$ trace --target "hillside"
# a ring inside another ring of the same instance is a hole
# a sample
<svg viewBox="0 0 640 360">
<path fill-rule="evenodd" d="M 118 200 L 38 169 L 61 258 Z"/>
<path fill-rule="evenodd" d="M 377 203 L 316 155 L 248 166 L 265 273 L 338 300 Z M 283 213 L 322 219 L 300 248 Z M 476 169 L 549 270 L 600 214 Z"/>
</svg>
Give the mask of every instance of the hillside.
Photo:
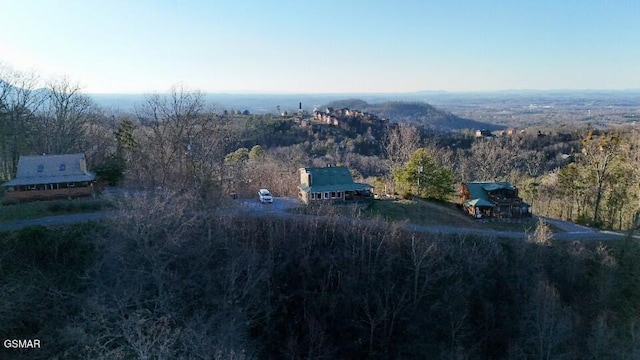
<svg viewBox="0 0 640 360">
<path fill-rule="evenodd" d="M 503 128 L 502 126 L 462 118 L 448 112 L 439 109 L 425 102 L 416 102 L 390 101 L 374 104 L 370 104 L 363 100 L 359 99 L 348 99 L 344 100 L 332 101 L 325 106 L 337 109 L 346 108 L 361 111 L 375 115 L 382 118 L 389 118 L 392 122 L 407 123 L 411 123 L 442 131 L 447 131 L 465 129 L 482 129 L 497 130 Z"/>
<path fill-rule="evenodd" d="M 204 211 L 186 194 L 168 199 L 164 194 L 129 197 L 111 221 L 54 228 L 36 226 L 0 234 L 0 243 L 5 253 L 0 280 L 2 312 L 0 334 L 4 338 L 42 339 L 42 349 L 23 353 L 18 349 L 0 348 L 0 359 L 38 359 L 205 358 L 213 352 L 226 359 L 322 358 L 327 359 L 399 358 L 414 359 L 449 358 L 489 359 L 526 358 L 580 358 L 630 359 L 628 348 L 637 344 L 632 331 L 638 322 L 640 251 L 638 242 L 553 242 L 551 246 L 529 241 L 497 241 L 491 237 L 410 231 L 400 223 L 372 222 L 355 219 L 347 224 L 331 218 L 283 218 L 275 216 L 255 217 L 224 207 Z M 423 204 L 441 210 L 442 206 Z"/>
</svg>

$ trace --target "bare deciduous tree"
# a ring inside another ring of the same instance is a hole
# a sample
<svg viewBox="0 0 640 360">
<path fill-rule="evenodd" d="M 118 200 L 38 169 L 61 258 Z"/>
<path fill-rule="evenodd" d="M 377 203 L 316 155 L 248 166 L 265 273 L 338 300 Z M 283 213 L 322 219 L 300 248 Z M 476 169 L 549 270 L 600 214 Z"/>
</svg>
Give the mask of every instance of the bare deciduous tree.
<svg viewBox="0 0 640 360">
<path fill-rule="evenodd" d="M 527 241 L 534 244 L 539 245 L 546 246 L 550 245 L 550 242 L 553 236 L 553 233 L 548 225 L 541 217 L 538 222 L 535 230 L 532 235 L 528 236 Z"/>
<path fill-rule="evenodd" d="M 465 151 L 459 155 L 460 161 L 467 163 L 463 168 L 462 179 L 465 181 L 505 181 L 507 178 L 516 167 L 519 150 L 517 145 L 511 142 L 506 141 L 499 139 L 489 138 L 487 139 L 480 139 L 474 142 L 469 150 Z"/>
<path fill-rule="evenodd" d="M 583 149 L 582 151 L 584 164 L 590 169 L 595 179 L 595 192 L 594 207 L 593 222 L 596 223 L 600 220 L 600 209 L 602 198 L 608 179 L 609 180 L 613 168 L 620 159 L 620 151 L 621 139 L 619 135 L 614 134 L 609 136 L 605 135 L 599 136 L 596 140 L 589 136 L 583 139 Z"/>
<path fill-rule="evenodd" d="M 37 86 L 39 79 L 35 73 L 28 73 L 16 71 L 8 67 L 0 67 L 0 177 L 9 178 L 15 176 L 19 156 L 29 153 L 29 145 L 33 137 L 30 127 L 35 117 L 34 112 L 38 110 L 42 103 L 43 97 L 34 91 Z"/>
<path fill-rule="evenodd" d="M 390 162 L 390 166 L 392 169 L 407 162 L 413 152 L 421 146 L 421 138 L 419 130 L 415 126 L 409 125 L 402 125 L 394 129 L 390 128 L 386 133 L 383 145 L 385 153 Z"/>
<path fill-rule="evenodd" d="M 548 360 L 558 358 L 566 355 L 567 349 L 561 347 L 566 344 L 567 336 L 572 333 L 572 327 L 570 313 L 562 304 L 557 289 L 547 281 L 543 279 L 539 280 L 525 313 L 525 319 L 522 324 L 525 327 L 524 332 L 528 334 L 528 339 L 525 346 L 527 358 L 531 356 L 535 358 Z"/>
<path fill-rule="evenodd" d="M 47 86 L 47 96 L 43 108 L 34 124 L 35 133 L 31 145 L 38 153 L 62 154 L 85 151 L 82 147 L 86 129 L 87 116 L 93 107 L 93 103 L 90 98 L 82 94 L 80 86 L 66 78 L 51 80 Z"/>
<path fill-rule="evenodd" d="M 199 123 L 204 104 L 203 94 L 198 91 L 190 91 L 181 86 L 172 86 L 169 95 L 154 94 L 148 96 L 143 106 L 137 110 L 138 116 L 147 128 L 143 129 L 140 150 L 145 152 L 146 156 L 141 157 L 142 163 L 138 164 L 147 174 L 147 180 L 154 186 L 162 186 L 183 184 L 191 182 L 188 173 L 192 159 L 193 142 L 202 128 Z"/>
</svg>

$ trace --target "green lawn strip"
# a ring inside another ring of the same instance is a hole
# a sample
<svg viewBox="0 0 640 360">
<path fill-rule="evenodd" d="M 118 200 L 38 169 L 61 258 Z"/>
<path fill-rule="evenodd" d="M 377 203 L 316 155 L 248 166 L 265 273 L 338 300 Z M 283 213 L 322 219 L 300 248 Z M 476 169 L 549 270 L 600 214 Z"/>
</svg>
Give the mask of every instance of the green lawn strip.
<svg viewBox="0 0 640 360">
<path fill-rule="evenodd" d="M 5 205 L 7 204 L 0 205 L 0 222 L 6 222 L 16 220 L 29 219 L 68 214 L 97 212 L 114 206 L 108 201 L 103 199 L 72 199 L 70 200 L 62 200 L 40 201 Z"/>
<path fill-rule="evenodd" d="M 360 217 L 374 219 L 380 219 L 391 222 L 402 221 L 415 225 L 462 227 L 466 228 L 489 229 L 498 231 L 521 232 L 531 234 L 535 231 L 538 220 L 534 218 L 512 219 L 474 219 L 466 214 L 453 203 L 441 202 L 416 199 L 414 200 L 377 200 L 360 205 L 360 210 L 353 204 L 346 204 L 336 203 L 332 205 L 328 204 L 301 207 L 289 210 L 293 213 L 309 215 L 329 215 L 345 217 Z M 547 224 L 553 233 L 563 233 L 562 229 L 551 224 Z"/>
<path fill-rule="evenodd" d="M 374 201 L 369 209 L 368 215 L 372 217 L 380 217 L 389 221 L 406 221 L 411 224 L 418 225 L 457 226 L 471 227 L 475 228 L 478 225 L 470 218 L 465 216 L 454 204 L 416 200 L 399 200 L 395 201 Z"/>
</svg>

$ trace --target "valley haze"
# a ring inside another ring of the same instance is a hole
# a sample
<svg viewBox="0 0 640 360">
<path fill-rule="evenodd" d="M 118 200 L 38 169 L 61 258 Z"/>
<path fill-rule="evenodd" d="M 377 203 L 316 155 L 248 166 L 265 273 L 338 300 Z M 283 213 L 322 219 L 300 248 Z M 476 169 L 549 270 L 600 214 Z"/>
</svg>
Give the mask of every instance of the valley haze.
<svg viewBox="0 0 640 360">
<path fill-rule="evenodd" d="M 598 106 L 635 106 L 640 107 L 640 89 L 623 90 L 511 90 L 480 92 L 464 92 L 426 91 L 403 93 L 322 93 L 316 94 L 302 93 L 298 94 L 288 93 L 273 94 L 265 93 L 204 93 L 209 104 L 220 110 L 248 110 L 252 113 L 262 114 L 269 113 L 276 113 L 278 105 L 282 111 L 296 111 L 300 102 L 304 110 L 310 111 L 315 108 L 319 108 L 332 101 L 350 99 L 359 99 L 372 103 L 379 103 L 389 101 L 418 102 L 424 102 L 434 106 L 446 108 L 452 106 L 470 106 L 492 104 L 536 104 L 540 105 L 545 104 L 568 103 Z M 123 94 L 89 94 L 98 105 L 107 108 L 115 108 L 127 111 L 135 110 L 135 106 L 143 103 L 148 94 Z"/>
</svg>

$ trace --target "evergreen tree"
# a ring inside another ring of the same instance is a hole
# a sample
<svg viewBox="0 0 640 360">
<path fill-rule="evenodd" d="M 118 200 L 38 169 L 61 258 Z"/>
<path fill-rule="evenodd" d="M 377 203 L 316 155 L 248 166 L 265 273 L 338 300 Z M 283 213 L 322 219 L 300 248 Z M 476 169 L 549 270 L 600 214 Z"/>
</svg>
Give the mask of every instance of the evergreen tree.
<svg viewBox="0 0 640 360">
<path fill-rule="evenodd" d="M 423 148 L 418 148 L 411 156 L 408 162 L 404 165 L 394 170 L 394 178 L 399 187 L 420 197 L 441 200 L 446 200 L 452 193 L 454 177 L 453 172 L 449 169 L 437 163 L 427 149 Z"/>
</svg>

